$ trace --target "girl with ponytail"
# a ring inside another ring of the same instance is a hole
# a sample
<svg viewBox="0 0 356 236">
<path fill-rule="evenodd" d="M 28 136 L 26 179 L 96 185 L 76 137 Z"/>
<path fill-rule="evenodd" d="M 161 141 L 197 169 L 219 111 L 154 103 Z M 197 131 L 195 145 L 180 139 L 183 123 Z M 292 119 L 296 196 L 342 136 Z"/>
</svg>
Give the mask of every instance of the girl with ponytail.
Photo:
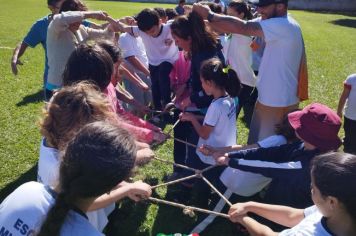
<svg viewBox="0 0 356 236">
<path fill-rule="evenodd" d="M 235 118 L 238 101 L 237 97 L 239 93 L 241 84 L 236 74 L 236 72 L 229 68 L 224 68 L 222 63 L 218 58 L 213 58 L 203 62 L 200 71 L 200 75 L 202 86 L 206 94 L 212 96 L 214 98 L 208 109 L 202 125 L 200 121 L 201 118 L 191 113 L 187 112 L 181 113 L 180 120 L 190 122 L 199 136 L 198 148 L 203 145 L 226 146 L 230 146 L 236 144 L 236 122 Z M 198 169 L 202 169 L 215 164 L 214 158 L 210 156 L 206 156 L 197 149 L 194 153 L 189 153 L 187 164 L 192 167 Z"/>
<path fill-rule="evenodd" d="M 191 55 L 191 66 L 189 78 L 185 86 L 190 93 L 188 97 L 182 100 L 179 105 L 179 109 L 176 113 L 177 120 L 181 111 L 191 111 L 198 115 L 204 115 L 213 98 L 204 92 L 200 79 L 200 68 L 203 61 L 217 56 L 221 61 L 225 61 L 221 50 L 222 48 L 218 40 L 218 35 L 213 32 L 210 28 L 206 26 L 203 19 L 196 12 L 192 12 L 187 15 L 183 15 L 175 18 L 171 25 L 172 36 L 175 41 L 176 45 Z M 174 129 L 174 137 L 193 143 L 197 143 L 199 138 L 190 122 L 179 122 L 177 126 Z M 186 150 L 193 152 L 196 150 L 174 140 L 174 161 L 179 164 L 185 164 L 186 155 Z M 176 168 L 175 166 L 173 175 L 177 177 L 182 174 L 182 169 Z"/>
</svg>

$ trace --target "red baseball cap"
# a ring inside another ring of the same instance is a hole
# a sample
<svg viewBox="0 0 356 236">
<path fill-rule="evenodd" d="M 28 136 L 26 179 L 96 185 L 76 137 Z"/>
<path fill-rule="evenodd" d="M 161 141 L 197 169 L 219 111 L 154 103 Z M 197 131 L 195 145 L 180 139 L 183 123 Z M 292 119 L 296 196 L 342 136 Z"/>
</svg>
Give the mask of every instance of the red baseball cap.
<svg viewBox="0 0 356 236">
<path fill-rule="evenodd" d="M 318 103 L 312 103 L 300 111 L 296 111 L 288 114 L 288 118 L 289 122 L 296 132 L 300 138 L 318 148 L 319 150 L 324 151 L 336 150 L 340 147 L 342 142 L 338 136 L 339 131 L 341 126 L 341 120 L 339 116 L 331 109 L 325 105 Z"/>
</svg>

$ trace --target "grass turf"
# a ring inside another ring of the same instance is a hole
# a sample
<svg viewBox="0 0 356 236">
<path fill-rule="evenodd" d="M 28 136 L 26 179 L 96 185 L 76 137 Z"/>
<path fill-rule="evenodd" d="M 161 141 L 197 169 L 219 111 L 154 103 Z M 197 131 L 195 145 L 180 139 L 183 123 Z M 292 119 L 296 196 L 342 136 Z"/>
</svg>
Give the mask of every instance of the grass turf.
<svg viewBox="0 0 356 236">
<path fill-rule="evenodd" d="M 12 51 L 16 44 L 21 41 L 35 20 L 49 13 L 43 0 L 40 6 L 37 0 L 13 0 L 11 1 L 1 1 L 2 5 L 0 9 L 0 25 L 2 29 L 0 33 L 0 80 L 2 84 L 0 91 L 0 200 L 1 202 L 11 191 L 22 183 L 36 178 L 36 164 L 38 156 L 40 137 L 38 123 L 43 105 L 42 96 L 43 49 L 39 46 L 34 49 L 28 49 L 22 59 L 24 65 L 19 68 L 19 76 L 13 76 L 10 67 L 10 62 Z M 290 11 L 301 25 L 303 31 L 307 53 L 310 78 L 310 100 L 302 105 L 315 101 L 321 102 L 335 109 L 342 89 L 342 83 L 348 74 L 356 72 L 355 50 L 356 26 L 356 17 L 343 14 L 308 12 L 302 11 Z M 135 204 L 127 200 L 120 203 L 120 209 L 113 215 L 111 223 L 107 231 L 107 235 L 155 235 L 159 232 L 171 233 L 176 232 L 188 232 L 196 222 L 197 218 L 192 219 L 183 215 L 181 210 L 175 208 L 142 203 Z M 168 7 L 173 5 L 104 1 L 87 1 L 88 6 L 92 9 L 101 9 L 116 17 L 131 15 L 146 7 Z M 152 183 L 162 181 L 163 176 L 172 172 L 170 165 L 153 162 L 139 171 L 137 178 L 142 178 Z M 236 235 L 237 233 L 233 225 L 223 219 L 219 219 L 206 230 L 203 235 Z M 169 141 L 156 150 L 158 156 L 163 158 L 172 159 L 173 142 Z M 248 129 L 240 117 L 238 123 L 238 143 L 246 143 Z M 158 195 L 163 198 L 167 194 L 174 194 L 175 188 L 157 190 Z"/>
</svg>

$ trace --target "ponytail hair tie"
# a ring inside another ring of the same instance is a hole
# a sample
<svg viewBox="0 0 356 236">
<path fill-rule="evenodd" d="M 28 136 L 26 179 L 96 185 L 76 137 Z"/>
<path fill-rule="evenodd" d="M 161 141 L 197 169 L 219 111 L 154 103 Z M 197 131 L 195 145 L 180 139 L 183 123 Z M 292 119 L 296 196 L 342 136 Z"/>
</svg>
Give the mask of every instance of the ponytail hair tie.
<svg viewBox="0 0 356 236">
<path fill-rule="evenodd" d="M 226 67 L 222 69 L 223 73 L 228 74 L 228 71 L 231 69 L 230 65 L 227 65 Z"/>
</svg>

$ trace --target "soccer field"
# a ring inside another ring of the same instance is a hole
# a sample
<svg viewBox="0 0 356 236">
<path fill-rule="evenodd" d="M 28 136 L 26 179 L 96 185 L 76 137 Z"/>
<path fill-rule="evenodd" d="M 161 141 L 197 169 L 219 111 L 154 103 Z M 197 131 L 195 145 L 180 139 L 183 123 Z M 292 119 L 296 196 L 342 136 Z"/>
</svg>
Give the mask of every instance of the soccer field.
<svg viewBox="0 0 356 236">
<path fill-rule="evenodd" d="M 42 96 L 42 79 L 44 59 L 43 49 L 39 45 L 34 49 L 28 48 L 25 54 L 22 58 L 23 66 L 19 66 L 19 74 L 15 77 L 11 71 L 10 62 L 13 48 L 21 41 L 35 21 L 49 13 L 45 1 L 31 0 L 1 0 L 0 15 L 0 80 L 2 84 L 0 90 L 0 202 L 12 191 L 22 183 L 36 179 L 37 161 L 39 154 L 40 135 L 38 123 L 43 105 Z M 317 101 L 336 109 L 340 94 L 343 87 L 342 83 L 349 74 L 356 73 L 356 15 L 329 13 L 322 13 L 299 11 L 290 11 L 300 24 L 303 32 L 306 47 L 308 63 L 310 100 L 301 104 L 302 106 Z M 184 215 L 181 210 L 166 206 L 159 206 L 147 203 L 134 203 L 129 200 L 124 200 L 117 206 L 121 208 L 112 215 L 112 220 L 107 230 L 107 235 L 155 235 L 160 232 L 168 233 L 181 232 L 188 233 L 197 222 L 197 218 L 190 218 Z M 86 1 L 90 9 L 107 11 L 111 16 L 117 18 L 136 13 L 146 7 L 171 7 L 175 5 L 104 1 Z M 138 170 L 135 179 L 142 179 L 152 184 L 160 183 L 164 176 L 172 172 L 170 165 L 153 161 L 142 169 Z M 224 219 L 219 219 L 201 235 L 237 235 L 235 227 Z M 172 160 L 173 142 L 170 140 L 156 149 L 157 156 Z M 248 130 L 240 117 L 238 123 L 238 142 L 242 144 L 246 143 Z M 156 197 L 163 198 L 168 194 L 174 195 L 175 188 L 167 189 L 158 189 Z"/>
</svg>

